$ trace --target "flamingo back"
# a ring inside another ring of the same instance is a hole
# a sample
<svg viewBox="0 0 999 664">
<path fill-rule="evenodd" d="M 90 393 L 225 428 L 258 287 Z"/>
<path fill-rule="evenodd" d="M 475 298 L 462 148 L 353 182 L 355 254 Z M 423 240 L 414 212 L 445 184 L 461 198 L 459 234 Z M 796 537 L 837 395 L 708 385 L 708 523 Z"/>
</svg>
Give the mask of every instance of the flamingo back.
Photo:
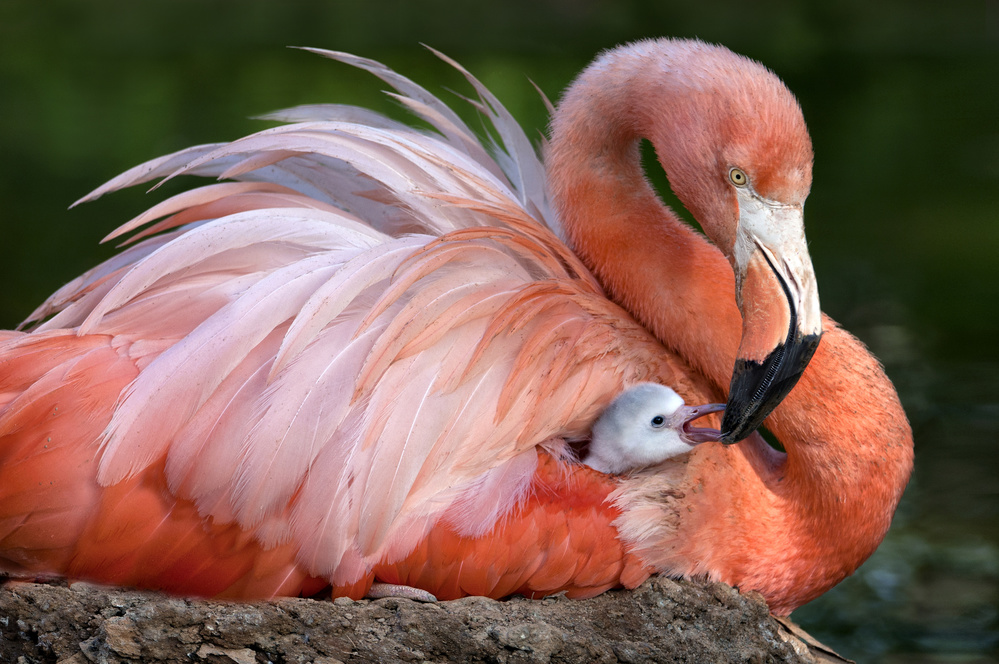
<svg viewBox="0 0 999 664">
<path fill-rule="evenodd" d="M 61 436 L 65 449 L 87 468 L 63 496 L 64 570 L 113 565 L 70 550 L 109 538 L 92 533 L 124 518 L 109 507 L 97 525 L 83 513 L 90 507 L 149 491 L 162 517 L 253 552 L 254 560 L 275 559 L 270 581 L 254 587 L 248 562 L 207 593 L 272 593 L 319 576 L 345 589 L 427 545 L 429 532 L 442 523 L 456 539 L 481 537 L 533 494 L 540 458 L 568 459 L 566 438 L 583 437 L 601 408 L 626 385 L 643 380 L 667 381 L 689 395 L 697 390 L 676 360 L 623 310 L 606 299 L 596 281 L 562 241 L 544 189 L 544 169 L 524 132 L 487 90 L 459 66 L 480 96 L 474 103 L 496 130 L 497 140 L 484 145 L 442 101 L 380 64 L 339 53 L 319 53 L 373 72 L 394 87 L 401 102 L 435 129 L 420 131 L 366 110 L 336 105 L 300 107 L 271 116 L 290 123 L 228 143 L 200 146 L 147 162 L 110 181 L 83 200 L 147 181 L 187 174 L 227 180 L 173 196 L 120 227 L 108 239 L 132 233 L 122 252 L 58 290 L 25 321 L 32 332 L 2 341 L 0 358 L 21 357 L 42 343 L 46 364 L 28 377 L 13 371 L 0 424 L 7 423 L 0 505 L 11 506 L 9 537 L 24 535 L 27 504 L 11 502 L 10 468 L 44 459 L 37 434 L 26 440 L 18 414 L 28 395 L 47 394 L 39 403 L 55 404 L 76 368 L 90 362 L 105 382 L 86 386 L 90 426 Z M 209 571 L 194 564 L 178 587 L 189 593 Z M 115 578 L 136 583 L 134 557 Z M 199 543 L 180 557 L 188 562 L 206 554 Z M 149 541 L 150 534 L 137 525 L 132 536 Z M 32 554 L 18 563 L 31 569 Z"/>
</svg>

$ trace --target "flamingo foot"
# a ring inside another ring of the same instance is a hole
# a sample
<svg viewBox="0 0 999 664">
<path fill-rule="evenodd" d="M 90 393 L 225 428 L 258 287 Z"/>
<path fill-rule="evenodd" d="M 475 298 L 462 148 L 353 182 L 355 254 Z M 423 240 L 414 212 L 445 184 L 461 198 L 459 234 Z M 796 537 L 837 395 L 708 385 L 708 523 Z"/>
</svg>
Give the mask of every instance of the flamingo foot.
<svg viewBox="0 0 999 664">
<path fill-rule="evenodd" d="M 365 597 L 371 599 L 376 599 L 392 597 L 409 599 L 415 601 L 427 603 L 434 603 L 439 600 L 432 594 L 425 590 L 409 586 L 403 585 L 374 582 Z"/>
</svg>

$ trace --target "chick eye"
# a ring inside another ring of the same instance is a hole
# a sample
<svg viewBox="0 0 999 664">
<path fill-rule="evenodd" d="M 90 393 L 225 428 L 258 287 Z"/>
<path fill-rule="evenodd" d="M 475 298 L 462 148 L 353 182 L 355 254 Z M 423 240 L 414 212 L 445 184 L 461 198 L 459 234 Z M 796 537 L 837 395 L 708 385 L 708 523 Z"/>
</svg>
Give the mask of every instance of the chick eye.
<svg viewBox="0 0 999 664">
<path fill-rule="evenodd" d="M 734 167 L 730 169 L 729 174 L 730 181 L 735 185 L 741 187 L 748 185 L 748 177 L 745 172 L 738 168 Z"/>
<path fill-rule="evenodd" d="M 661 415 L 655 415 L 651 420 L 651 425 L 655 428 L 661 428 L 665 423 L 665 418 Z"/>
</svg>

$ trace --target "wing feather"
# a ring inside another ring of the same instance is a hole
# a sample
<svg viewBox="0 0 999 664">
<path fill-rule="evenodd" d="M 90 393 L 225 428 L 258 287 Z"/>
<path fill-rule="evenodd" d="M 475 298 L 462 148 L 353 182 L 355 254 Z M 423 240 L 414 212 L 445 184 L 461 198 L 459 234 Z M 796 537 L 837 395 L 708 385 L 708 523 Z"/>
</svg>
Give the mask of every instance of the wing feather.
<svg viewBox="0 0 999 664">
<path fill-rule="evenodd" d="M 305 572 L 353 585 L 377 565 L 408 555 L 441 519 L 462 536 L 480 536 L 513 510 L 530 493 L 541 448 L 568 459 L 565 438 L 584 436 L 597 413 L 626 384 L 646 379 L 670 380 L 676 371 L 656 340 L 604 296 L 598 282 L 559 238 L 557 222 L 548 206 L 543 167 L 526 135 L 491 93 L 459 65 L 437 53 L 466 77 L 478 96 L 473 102 L 497 135 L 486 145 L 439 98 L 380 64 L 338 52 L 315 52 L 369 71 L 395 88 L 394 97 L 433 128 L 416 130 L 371 111 L 336 105 L 296 107 L 269 117 L 290 122 L 226 144 L 203 145 L 147 162 L 115 178 L 82 200 L 141 182 L 190 174 L 231 179 L 175 195 L 121 226 L 105 239 L 127 238 L 123 252 L 58 291 L 27 320 L 47 333 L 106 334 L 135 345 L 141 371 L 119 398 L 100 446 L 98 480 L 111 485 L 163 461 L 168 489 L 196 505 L 201 516 L 221 525 L 235 522 L 268 548 L 292 542 Z"/>
</svg>

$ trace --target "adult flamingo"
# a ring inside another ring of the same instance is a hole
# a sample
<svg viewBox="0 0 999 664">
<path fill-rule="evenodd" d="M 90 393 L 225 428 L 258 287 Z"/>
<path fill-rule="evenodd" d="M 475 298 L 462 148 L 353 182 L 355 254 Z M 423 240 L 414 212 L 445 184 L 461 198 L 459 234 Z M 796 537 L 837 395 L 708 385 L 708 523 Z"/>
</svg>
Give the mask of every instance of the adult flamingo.
<svg viewBox="0 0 999 664">
<path fill-rule="evenodd" d="M 868 558 L 885 533 L 912 467 L 912 435 L 891 383 L 862 344 L 821 315 L 801 221 L 811 177 L 811 144 L 796 100 L 769 70 L 723 48 L 692 41 L 658 39 L 605 52 L 568 90 L 554 118 L 544 167 L 504 108 L 469 74 L 499 144 L 484 148 L 455 114 L 426 91 L 377 63 L 331 52 L 322 54 L 367 69 L 396 88 L 398 99 L 440 132 L 418 131 L 361 108 L 310 106 L 278 115 L 291 123 L 226 144 L 195 147 L 131 169 L 90 195 L 181 172 L 231 179 L 172 197 L 118 229 L 111 238 L 138 229 L 131 247 L 62 288 L 28 318 L 29 332 L 4 332 L 0 355 L 0 565 L 17 573 L 44 572 L 181 593 L 246 598 L 313 592 L 330 583 L 335 595 L 363 596 L 374 581 L 410 585 L 446 598 L 468 594 L 593 595 L 616 586 L 633 587 L 652 574 L 704 575 L 764 594 L 775 612 L 786 613 L 837 583 Z M 722 440 L 628 477 L 610 477 L 574 462 L 565 438 L 585 436 L 597 413 L 624 387 L 645 379 L 671 385 L 690 404 L 727 399 Z M 714 244 L 688 228 L 656 198 L 639 169 L 638 138 L 651 139 L 676 193 Z M 768 425 L 787 451 L 775 452 L 753 431 L 773 409 Z"/>
</svg>

